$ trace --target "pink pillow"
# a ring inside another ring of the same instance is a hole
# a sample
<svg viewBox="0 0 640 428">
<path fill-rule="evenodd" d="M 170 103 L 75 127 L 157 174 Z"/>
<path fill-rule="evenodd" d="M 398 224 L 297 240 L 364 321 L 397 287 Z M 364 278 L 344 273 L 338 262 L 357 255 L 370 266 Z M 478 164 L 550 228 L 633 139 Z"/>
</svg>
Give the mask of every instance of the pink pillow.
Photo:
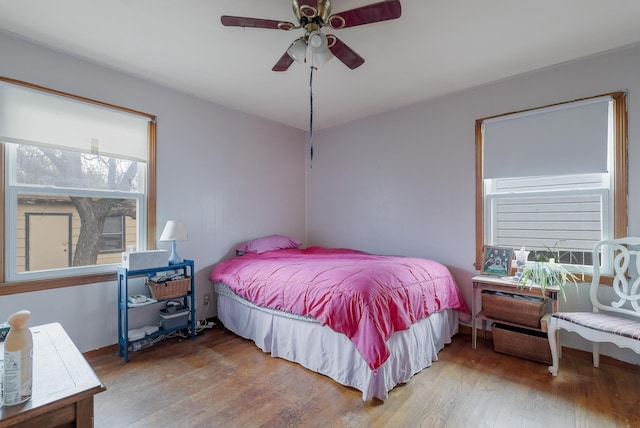
<svg viewBox="0 0 640 428">
<path fill-rule="evenodd" d="M 246 253 L 248 252 L 253 253 L 261 253 L 274 250 L 298 248 L 302 243 L 301 241 L 282 235 L 272 235 L 265 237 L 259 238 L 247 241 L 239 245 L 236 249 L 236 251 Z"/>
</svg>

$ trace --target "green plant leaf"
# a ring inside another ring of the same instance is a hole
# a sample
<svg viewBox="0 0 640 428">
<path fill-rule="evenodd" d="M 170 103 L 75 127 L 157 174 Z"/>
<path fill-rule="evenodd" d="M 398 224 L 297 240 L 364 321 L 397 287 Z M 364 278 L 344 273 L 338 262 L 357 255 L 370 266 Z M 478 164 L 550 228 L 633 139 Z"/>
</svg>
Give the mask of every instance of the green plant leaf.
<svg viewBox="0 0 640 428">
<path fill-rule="evenodd" d="M 532 289 L 534 285 L 540 287 L 541 293 L 544 297 L 548 287 L 558 287 L 560 293 L 566 302 L 566 293 L 564 288 L 567 283 L 572 283 L 577 287 L 578 277 L 573 273 L 569 271 L 561 263 L 553 263 L 546 261 L 540 261 L 528 262 L 523 268 L 521 276 L 517 284 L 519 288 L 523 288 L 527 286 Z"/>
</svg>

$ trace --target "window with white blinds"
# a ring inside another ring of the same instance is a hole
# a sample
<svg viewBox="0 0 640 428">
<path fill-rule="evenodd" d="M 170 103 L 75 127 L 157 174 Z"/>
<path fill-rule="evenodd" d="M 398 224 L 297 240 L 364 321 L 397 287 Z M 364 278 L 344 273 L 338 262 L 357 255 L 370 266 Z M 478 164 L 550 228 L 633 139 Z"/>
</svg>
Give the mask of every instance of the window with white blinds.
<svg viewBox="0 0 640 428">
<path fill-rule="evenodd" d="M 592 247 L 600 240 L 613 238 L 622 228 L 621 221 L 626 226 L 626 180 L 626 166 L 624 159 L 626 151 L 626 109 L 620 109 L 625 97 L 622 92 L 478 121 L 477 152 L 479 170 L 476 196 L 480 199 L 479 225 L 476 260 L 480 260 L 479 254 L 484 245 L 504 246 L 519 249 L 523 246 L 531 252 L 528 259 L 532 260 L 541 253 L 548 257 L 550 249 L 561 255 L 561 263 L 583 266 L 592 266 Z"/>
</svg>

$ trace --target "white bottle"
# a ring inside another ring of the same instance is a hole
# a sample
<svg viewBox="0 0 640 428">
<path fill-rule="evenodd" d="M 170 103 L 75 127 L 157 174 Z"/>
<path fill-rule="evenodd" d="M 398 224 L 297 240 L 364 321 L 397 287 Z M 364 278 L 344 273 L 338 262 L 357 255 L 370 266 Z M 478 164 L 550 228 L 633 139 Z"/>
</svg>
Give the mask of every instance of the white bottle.
<svg viewBox="0 0 640 428">
<path fill-rule="evenodd" d="M 22 310 L 11 315 L 8 320 L 10 327 L 9 332 L 5 340 L 4 349 L 3 396 L 5 406 L 17 405 L 30 399 L 32 394 L 33 345 L 31 332 L 27 326 L 30 315 L 30 311 Z"/>
</svg>

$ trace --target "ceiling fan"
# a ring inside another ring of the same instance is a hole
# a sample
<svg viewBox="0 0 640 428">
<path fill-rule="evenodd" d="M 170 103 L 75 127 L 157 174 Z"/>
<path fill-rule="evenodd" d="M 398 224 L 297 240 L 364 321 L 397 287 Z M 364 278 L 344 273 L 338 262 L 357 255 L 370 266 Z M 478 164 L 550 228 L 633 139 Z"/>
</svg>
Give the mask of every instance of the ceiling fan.
<svg viewBox="0 0 640 428">
<path fill-rule="evenodd" d="M 330 34 L 325 35 L 321 30 L 325 26 L 335 30 L 399 18 L 401 14 L 400 0 L 382 1 L 331 15 L 331 0 L 292 0 L 294 13 L 298 21 L 298 26 L 291 22 L 223 15 L 221 19 L 222 24 L 226 26 L 267 28 L 288 31 L 296 29 L 304 29 L 304 35 L 294 41 L 272 69 L 274 71 L 286 71 L 294 61 L 305 62 L 308 47 L 316 61 L 323 62 L 334 56 L 351 69 L 355 69 L 364 63 L 364 59 L 334 35 Z"/>
</svg>

